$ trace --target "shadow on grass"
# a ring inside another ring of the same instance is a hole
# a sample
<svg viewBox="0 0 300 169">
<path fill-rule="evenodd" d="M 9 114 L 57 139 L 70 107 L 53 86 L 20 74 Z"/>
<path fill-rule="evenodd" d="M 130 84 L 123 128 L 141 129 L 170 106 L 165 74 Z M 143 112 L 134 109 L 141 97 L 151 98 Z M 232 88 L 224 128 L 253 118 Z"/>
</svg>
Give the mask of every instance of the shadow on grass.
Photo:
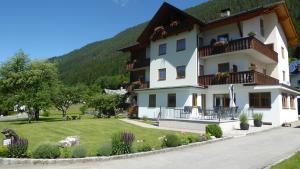
<svg viewBox="0 0 300 169">
<path fill-rule="evenodd" d="M 37 121 L 31 121 L 31 123 L 28 123 L 28 119 L 27 118 L 23 119 L 16 119 L 12 120 L 0 121 L 3 122 L 8 122 L 12 124 L 19 125 L 28 124 L 32 124 L 46 122 L 52 122 L 65 121 L 61 119 L 63 118 L 52 117 L 48 117 L 48 118 L 43 117 L 41 118 Z"/>
</svg>

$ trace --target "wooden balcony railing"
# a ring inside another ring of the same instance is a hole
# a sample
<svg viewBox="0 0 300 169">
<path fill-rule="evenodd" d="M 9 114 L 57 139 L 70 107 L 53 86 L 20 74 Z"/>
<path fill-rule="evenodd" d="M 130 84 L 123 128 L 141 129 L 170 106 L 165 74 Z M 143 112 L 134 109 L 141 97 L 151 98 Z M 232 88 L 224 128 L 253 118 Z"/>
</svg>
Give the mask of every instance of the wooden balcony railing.
<svg viewBox="0 0 300 169">
<path fill-rule="evenodd" d="M 276 62 L 278 62 L 278 54 L 267 45 L 266 45 L 254 37 L 245 37 L 247 38 L 243 38 L 235 40 L 230 41 L 226 43 L 219 43 L 217 46 L 216 44 L 212 46 L 212 45 L 201 47 L 199 49 L 199 53 L 200 57 L 204 57 L 213 55 L 218 54 L 231 52 L 249 49 L 253 49 L 257 51 L 270 58 Z"/>
<path fill-rule="evenodd" d="M 135 69 L 145 67 L 150 65 L 150 59 L 148 58 L 140 60 L 138 60 L 134 59 L 136 60 L 128 61 L 126 65 L 127 70 L 130 70 L 128 71 Z"/>
<path fill-rule="evenodd" d="M 198 81 L 201 86 L 215 85 L 226 84 L 248 84 L 267 85 L 272 85 L 279 84 L 279 80 L 259 72 L 253 71 L 244 71 L 242 72 L 231 73 L 223 74 L 224 75 L 220 74 L 209 75 L 199 76 Z"/>
<path fill-rule="evenodd" d="M 136 82 L 131 82 L 129 86 L 127 87 L 127 91 L 132 91 L 136 89 L 144 89 L 149 88 L 149 82 L 134 81 Z"/>
</svg>

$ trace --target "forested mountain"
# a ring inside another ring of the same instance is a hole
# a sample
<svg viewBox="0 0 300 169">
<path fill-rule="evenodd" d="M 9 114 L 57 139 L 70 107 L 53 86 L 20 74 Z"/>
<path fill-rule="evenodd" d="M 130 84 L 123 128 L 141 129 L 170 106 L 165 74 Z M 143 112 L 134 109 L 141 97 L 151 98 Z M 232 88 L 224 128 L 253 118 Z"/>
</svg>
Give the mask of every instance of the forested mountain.
<svg viewBox="0 0 300 169">
<path fill-rule="evenodd" d="M 128 54 L 124 54 L 116 50 L 134 43 L 147 24 L 148 23 L 142 23 L 142 24 L 132 27 L 121 32 L 112 38 L 92 43 L 87 45 L 80 49 L 71 52 L 65 55 L 51 58 L 50 61 L 57 63 L 57 64 L 61 79 L 68 84 L 74 84 L 79 83 L 92 84 L 99 78 L 106 76 L 129 76 L 125 69 L 126 60 L 129 58 Z M 228 7 L 231 8 L 233 14 L 242 11 L 271 3 L 281 1 L 279 0 L 209 0 L 206 2 L 184 10 L 188 13 L 205 22 L 218 18 L 220 10 Z M 298 33 L 300 33 L 300 0 L 286 0 L 292 17 L 297 29 Z M 292 50 L 291 55 L 294 55 L 294 50 Z"/>
</svg>

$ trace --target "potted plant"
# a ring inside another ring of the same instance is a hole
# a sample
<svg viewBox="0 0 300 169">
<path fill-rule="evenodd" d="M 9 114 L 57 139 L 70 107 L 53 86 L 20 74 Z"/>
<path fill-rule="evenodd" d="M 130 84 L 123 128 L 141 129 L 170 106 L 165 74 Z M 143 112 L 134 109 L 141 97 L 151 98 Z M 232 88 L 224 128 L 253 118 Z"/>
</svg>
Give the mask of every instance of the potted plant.
<svg viewBox="0 0 300 169">
<path fill-rule="evenodd" d="M 253 113 L 254 125 L 256 127 L 261 127 L 262 126 L 262 122 L 263 114 L 261 113 Z"/>
<path fill-rule="evenodd" d="M 249 32 L 248 35 L 249 37 L 253 37 L 256 36 L 256 33 L 254 32 Z"/>
<path fill-rule="evenodd" d="M 243 130 L 248 130 L 249 128 L 248 118 L 246 114 L 241 114 L 239 118 L 240 122 L 240 129 Z"/>
</svg>

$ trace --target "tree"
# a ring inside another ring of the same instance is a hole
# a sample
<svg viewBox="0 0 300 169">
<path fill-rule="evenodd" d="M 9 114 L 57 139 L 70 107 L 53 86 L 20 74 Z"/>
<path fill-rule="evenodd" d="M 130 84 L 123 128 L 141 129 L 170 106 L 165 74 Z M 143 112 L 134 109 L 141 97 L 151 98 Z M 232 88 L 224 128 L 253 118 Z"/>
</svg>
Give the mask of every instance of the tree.
<svg viewBox="0 0 300 169">
<path fill-rule="evenodd" d="M 110 116 L 115 114 L 115 109 L 121 104 L 123 99 L 121 96 L 117 95 L 107 94 L 103 94 L 99 93 L 92 96 L 88 99 L 88 106 L 95 109 L 99 114 L 99 116 L 106 115 Z"/>
<path fill-rule="evenodd" d="M 28 115 L 28 120 L 30 123 L 32 118 L 38 121 L 39 117 L 39 111 L 48 108 L 51 104 L 51 94 L 54 87 L 58 82 L 58 78 L 57 71 L 54 65 L 50 63 L 41 61 L 31 62 L 28 57 L 23 51 L 20 51 L 0 68 L 0 90 L 3 95 L 8 99 L 7 104 L 9 104 L 9 107 L 14 107 L 15 105 L 19 105 L 26 106 Z"/>
<path fill-rule="evenodd" d="M 67 114 L 67 111 L 73 103 L 74 104 L 81 102 L 83 97 L 83 90 L 79 90 L 81 89 L 77 87 L 69 87 L 61 84 L 57 86 L 52 96 L 52 101 L 54 105 L 58 110 L 62 112 L 62 116 L 64 120 L 65 119 Z"/>
</svg>

